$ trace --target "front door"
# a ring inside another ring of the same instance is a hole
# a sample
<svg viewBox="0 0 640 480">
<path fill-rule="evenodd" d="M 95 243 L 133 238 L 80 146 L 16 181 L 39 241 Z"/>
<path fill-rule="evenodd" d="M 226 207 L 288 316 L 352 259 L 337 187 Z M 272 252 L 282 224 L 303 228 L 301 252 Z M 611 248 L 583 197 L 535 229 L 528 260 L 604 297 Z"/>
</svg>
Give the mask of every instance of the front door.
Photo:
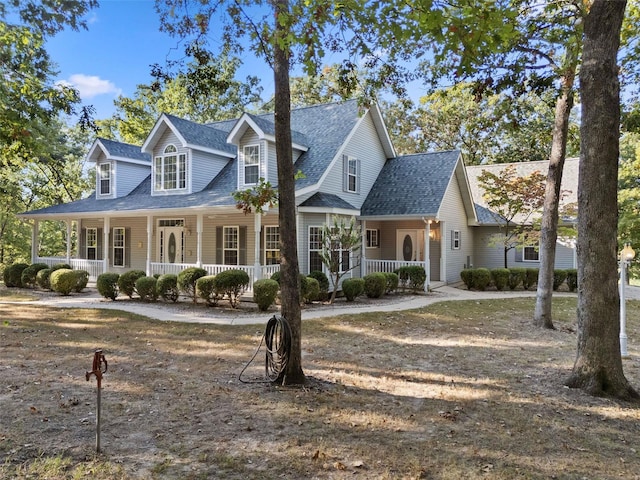
<svg viewBox="0 0 640 480">
<path fill-rule="evenodd" d="M 397 230 L 397 255 L 396 259 L 400 261 L 424 261 L 424 233 L 420 230 Z"/>
<path fill-rule="evenodd" d="M 158 261 L 161 263 L 183 263 L 183 227 L 159 227 L 159 238 Z"/>
</svg>

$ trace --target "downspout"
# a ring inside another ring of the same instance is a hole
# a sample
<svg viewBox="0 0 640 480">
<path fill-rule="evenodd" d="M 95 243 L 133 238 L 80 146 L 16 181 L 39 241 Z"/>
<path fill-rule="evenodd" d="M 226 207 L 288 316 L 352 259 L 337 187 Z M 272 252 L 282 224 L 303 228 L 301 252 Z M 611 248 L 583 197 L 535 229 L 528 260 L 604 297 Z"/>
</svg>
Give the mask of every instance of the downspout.
<svg viewBox="0 0 640 480">
<path fill-rule="evenodd" d="M 203 214 L 198 214 L 196 218 L 196 234 L 197 232 L 196 239 L 197 243 L 196 250 L 197 257 L 196 262 L 197 265 L 200 269 L 202 266 L 202 248 L 203 226 Z"/>
</svg>

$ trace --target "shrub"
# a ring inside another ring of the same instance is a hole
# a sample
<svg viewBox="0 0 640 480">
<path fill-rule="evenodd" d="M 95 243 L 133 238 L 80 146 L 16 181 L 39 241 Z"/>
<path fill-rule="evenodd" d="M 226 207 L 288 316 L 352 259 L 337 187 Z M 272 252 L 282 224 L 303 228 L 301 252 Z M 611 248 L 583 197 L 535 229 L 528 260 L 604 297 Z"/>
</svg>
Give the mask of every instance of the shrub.
<svg viewBox="0 0 640 480">
<path fill-rule="evenodd" d="M 365 280 L 361 278 L 347 278 L 342 283 L 342 289 L 347 301 L 351 302 L 355 300 L 359 296 L 363 294 L 365 289 Z M 385 291 L 386 289 L 386 275 L 385 277 Z"/>
<path fill-rule="evenodd" d="M 523 280 L 525 276 L 525 269 L 517 267 L 518 268 L 509 268 L 510 273 L 509 278 L 507 285 L 512 290 L 514 290 L 523 283 Z"/>
<path fill-rule="evenodd" d="M 6 267 L 3 273 L 3 280 L 6 287 L 22 287 L 22 281 L 21 279 L 23 271 L 29 266 L 25 263 L 16 263 Z"/>
<path fill-rule="evenodd" d="M 364 277 L 364 290 L 367 297 L 372 298 L 380 298 L 384 293 L 386 289 L 386 276 L 382 273 L 378 272 L 369 274 Z"/>
<path fill-rule="evenodd" d="M 413 291 L 416 292 L 424 289 L 424 285 L 426 281 L 426 273 L 423 267 L 413 265 L 415 266 L 406 266 L 400 267 L 397 271 L 399 278 L 399 282 L 403 288 L 409 288 Z"/>
<path fill-rule="evenodd" d="M 386 287 L 386 293 L 389 294 L 396 291 L 398 288 L 399 282 L 399 278 L 397 274 L 392 272 L 386 272 L 384 274 L 387 282 Z"/>
<path fill-rule="evenodd" d="M 157 284 L 157 279 L 152 276 L 145 276 L 137 279 L 135 283 L 135 288 L 138 294 L 143 301 L 149 301 L 154 302 L 158 299 Z"/>
<path fill-rule="evenodd" d="M 216 290 L 214 281 L 215 277 L 214 275 L 207 275 L 202 277 L 201 277 L 196 280 L 196 293 L 198 297 L 205 301 L 208 305 L 212 306 L 216 306 L 221 296 Z"/>
<path fill-rule="evenodd" d="M 567 277 L 567 270 L 554 270 L 553 275 L 553 291 L 557 291 L 564 282 Z"/>
<path fill-rule="evenodd" d="M 89 272 L 85 270 L 73 270 L 75 279 L 75 284 L 73 290 L 77 293 L 82 292 L 87 285 L 89 280 Z"/>
<path fill-rule="evenodd" d="M 485 268 L 477 268 L 473 270 L 472 279 L 472 284 L 474 289 L 482 291 L 486 290 L 487 286 L 491 283 L 491 273 L 489 269 Z"/>
<path fill-rule="evenodd" d="M 50 282 L 50 275 L 52 271 L 50 268 L 39 270 L 36 276 L 36 281 L 39 287 L 43 289 L 49 290 L 51 289 Z"/>
<path fill-rule="evenodd" d="M 157 280 L 156 289 L 157 287 L 158 294 L 163 300 L 167 301 L 176 302 L 179 297 L 179 292 L 177 284 L 177 276 L 174 274 L 162 274 Z"/>
<path fill-rule="evenodd" d="M 62 295 L 68 295 L 75 289 L 76 285 L 76 275 L 74 271 L 70 269 L 61 268 L 56 270 L 51 273 L 50 278 L 51 289 L 56 292 Z"/>
<path fill-rule="evenodd" d="M 120 275 L 118 283 L 119 290 L 131 299 L 136 292 L 136 281 L 140 278 L 147 276 L 145 272 L 141 270 L 130 270 Z"/>
<path fill-rule="evenodd" d="M 310 277 L 306 277 L 307 283 L 307 292 L 305 300 L 308 303 L 318 300 L 320 298 L 321 292 L 320 286 L 318 280 L 314 278 Z"/>
<path fill-rule="evenodd" d="M 497 290 L 502 291 L 507 285 L 509 281 L 510 271 L 506 268 L 497 268 L 491 270 L 491 277 L 494 284 Z"/>
<path fill-rule="evenodd" d="M 232 269 L 230 270 L 223 271 L 216 275 L 214 281 L 214 287 L 218 294 L 224 296 L 226 295 L 232 307 L 236 308 L 240 300 L 240 295 L 247 287 L 249 283 L 249 276 L 245 271 L 237 269 Z"/>
<path fill-rule="evenodd" d="M 72 269 L 72 266 L 68 264 L 64 263 L 58 263 L 60 264 L 56 264 L 51 267 L 52 271 L 54 271 L 60 269 Z"/>
<path fill-rule="evenodd" d="M 277 271 L 273 273 L 270 278 L 271 279 L 275 281 L 279 284 L 280 284 L 281 271 Z"/>
<path fill-rule="evenodd" d="M 21 283 L 23 287 L 31 288 L 35 287 L 37 283 L 36 280 L 37 274 L 40 270 L 47 269 L 49 265 L 42 263 L 34 263 L 23 270 L 21 276 Z"/>
<path fill-rule="evenodd" d="M 537 282 L 539 269 L 535 268 L 528 268 L 525 270 L 525 274 L 523 278 L 523 289 L 528 290 L 535 286 Z"/>
<path fill-rule="evenodd" d="M 190 267 L 180 272 L 177 277 L 177 283 L 178 289 L 188 297 L 192 299 L 195 304 L 197 302 L 196 285 L 197 280 L 202 277 L 207 275 L 207 271 L 198 267 Z"/>
<path fill-rule="evenodd" d="M 574 292 L 577 288 L 578 284 L 577 279 L 577 270 L 575 269 L 570 269 L 566 270 L 566 274 L 567 272 L 566 282 L 570 292 Z"/>
<path fill-rule="evenodd" d="M 473 286 L 473 269 L 463 269 L 460 274 L 461 278 L 467 289 L 471 290 Z"/>
<path fill-rule="evenodd" d="M 253 301 L 257 304 L 260 311 L 265 311 L 275 302 L 279 288 L 278 282 L 272 279 L 262 279 L 254 282 L 253 289 Z"/>
<path fill-rule="evenodd" d="M 119 293 L 118 284 L 119 274 L 115 273 L 103 273 L 98 276 L 97 280 L 96 285 L 98 291 L 101 296 L 108 299 L 115 300 Z"/>
<path fill-rule="evenodd" d="M 317 280 L 319 284 L 320 289 L 320 293 L 317 300 L 325 301 L 328 297 L 328 293 L 330 284 L 327 276 L 324 272 L 316 270 L 311 272 L 308 276 Z"/>
</svg>

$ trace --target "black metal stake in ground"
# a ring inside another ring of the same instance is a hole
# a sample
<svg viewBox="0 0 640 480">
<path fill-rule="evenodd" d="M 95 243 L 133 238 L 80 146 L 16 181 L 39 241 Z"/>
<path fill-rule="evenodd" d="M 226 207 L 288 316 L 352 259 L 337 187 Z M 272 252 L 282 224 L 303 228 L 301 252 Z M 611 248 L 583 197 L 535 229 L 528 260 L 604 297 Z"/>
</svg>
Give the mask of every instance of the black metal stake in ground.
<svg viewBox="0 0 640 480">
<path fill-rule="evenodd" d="M 95 375 L 97 380 L 97 398 L 96 421 L 96 452 L 99 453 L 101 448 L 100 443 L 101 409 L 101 382 L 103 374 L 106 373 L 108 366 L 107 362 L 103 354 L 101 349 L 95 351 L 93 362 L 92 371 L 86 372 L 86 380 L 89 381 L 91 375 Z M 104 364 L 104 369 L 102 368 Z"/>
</svg>

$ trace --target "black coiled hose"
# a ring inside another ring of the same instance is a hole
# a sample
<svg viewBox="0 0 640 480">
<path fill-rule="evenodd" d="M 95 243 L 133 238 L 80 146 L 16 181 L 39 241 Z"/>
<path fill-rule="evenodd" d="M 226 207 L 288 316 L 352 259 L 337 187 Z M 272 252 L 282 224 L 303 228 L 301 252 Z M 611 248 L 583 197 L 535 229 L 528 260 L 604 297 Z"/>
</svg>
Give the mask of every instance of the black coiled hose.
<svg viewBox="0 0 640 480">
<path fill-rule="evenodd" d="M 279 315 L 274 315 L 267 323 L 265 332 L 255 353 L 239 374 L 238 379 L 244 383 L 271 383 L 280 380 L 284 374 L 288 363 L 291 349 L 291 330 L 289 325 L 285 318 Z M 262 345 L 263 340 L 266 348 L 265 363 L 265 376 L 267 380 L 254 382 L 246 381 L 241 378 L 243 373 L 253 361 L 257 355 Z"/>
</svg>

